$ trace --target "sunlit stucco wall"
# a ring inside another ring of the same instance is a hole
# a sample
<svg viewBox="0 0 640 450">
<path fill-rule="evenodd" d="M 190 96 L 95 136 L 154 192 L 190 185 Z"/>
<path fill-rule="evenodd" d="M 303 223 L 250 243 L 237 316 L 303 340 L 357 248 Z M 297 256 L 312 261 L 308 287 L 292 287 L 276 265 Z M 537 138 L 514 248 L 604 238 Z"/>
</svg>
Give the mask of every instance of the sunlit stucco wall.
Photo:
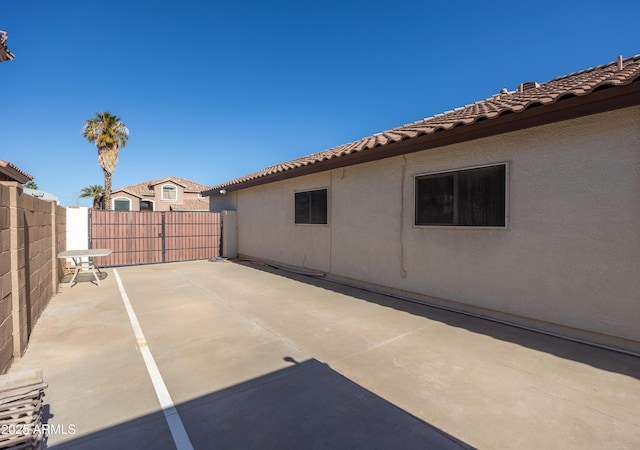
<svg viewBox="0 0 640 450">
<path fill-rule="evenodd" d="M 609 345 L 640 351 L 640 327 L 636 326 L 640 311 L 640 226 L 640 106 L 496 136 L 241 190 L 234 197 L 238 213 L 238 242 L 240 254 L 325 272 L 338 279 L 401 293 L 448 306 Z M 415 175 L 503 162 L 508 163 L 508 227 L 479 229 L 413 226 Z M 329 225 L 294 225 L 294 192 L 325 187 L 329 190 Z"/>
</svg>

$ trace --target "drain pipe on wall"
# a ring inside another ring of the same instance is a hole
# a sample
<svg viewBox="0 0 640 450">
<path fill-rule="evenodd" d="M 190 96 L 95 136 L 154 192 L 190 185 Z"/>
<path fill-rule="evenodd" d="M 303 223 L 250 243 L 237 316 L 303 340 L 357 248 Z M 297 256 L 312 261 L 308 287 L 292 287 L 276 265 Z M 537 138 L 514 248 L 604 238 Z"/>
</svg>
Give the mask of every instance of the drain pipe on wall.
<svg viewBox="0 0 640 450">
<path fill-rule="evenodd" d="M 404 232 L 404 209 L 405 201 L 404 194 L 406 171 L 406 156 L 402 154 L 403 161 L 402 165 L 401 180 L 400 192 L 401 196 L 400 202 L 400 215 L 399 246 L 399 254 L 400 274 L 402 278 L 407 278 L 407 271 L 404 265 L 404 248 L 403 244 Z"/>
</svg>

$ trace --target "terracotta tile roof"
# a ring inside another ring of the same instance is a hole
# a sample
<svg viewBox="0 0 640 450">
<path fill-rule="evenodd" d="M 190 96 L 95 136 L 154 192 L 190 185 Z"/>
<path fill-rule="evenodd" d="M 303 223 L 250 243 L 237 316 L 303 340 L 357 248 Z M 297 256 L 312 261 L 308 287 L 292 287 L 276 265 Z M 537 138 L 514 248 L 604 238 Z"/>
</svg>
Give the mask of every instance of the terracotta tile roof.
<svg viewBox="0 0 640 450">
<path fill-rule="evenodd" d="M 185 192 L 201 192 L 210 188 L 209 187 L 201 184 L 177 177 L 170 176 L 163 178 L 144 182 L 136 184 L 115 189 L 112 190 L 112 194 L 119 191 L 123 191 L 136 196 L 143 197 L 154 197 L 154 192 L 153 187 L 157 185 L 168 181 L 181 186 L 184 188 Z"/>
<path fill-rule="evenodd" d="M 205 199 L 187 199 L 181 204 L 171 206 L 171 210 L 176 211 L 209 211 L 209 201 Z"/>
<path fill-rule="evenodd" d="M 9 51 L 6 44 L 7 36 L 6 32 L 0 30 L 0 62 L 1 62 L 14 59 L 14 55 Z"/>
<path fill-rule="evenodd" d="M 34 178 L 35 177 L 23 171 L 13 164 L 9 162 L 0 159 L 0 172 L 20 183 L 24 183 Z"/>
<path fill-rule="evenodd" d="M 481 101 L 373 135 L 362 139 L 311 155 L 268 167 L 252 174 L 212 187 L 206 194 L 216 195 L 220 189 L 235 189 L 263 178 L 265 183 L 272 177 L 287 171 L 294 171 L 325 161 L 350 155 L 390 144 L 473 124 L 483 120 L 494 119 L 507 113 L 519 113 L 533 107 L 550 105 L 568 98 L 587 95 L 606 88 L 629 85 L 640 78 L 640 54 L 623 60 L 620 56 L 617 61 L 580 71 L 539 84 L 534 82 L 523 83 L 516 90 L 508 92 L 504 89 L 500 93 Z"/>
</svg>

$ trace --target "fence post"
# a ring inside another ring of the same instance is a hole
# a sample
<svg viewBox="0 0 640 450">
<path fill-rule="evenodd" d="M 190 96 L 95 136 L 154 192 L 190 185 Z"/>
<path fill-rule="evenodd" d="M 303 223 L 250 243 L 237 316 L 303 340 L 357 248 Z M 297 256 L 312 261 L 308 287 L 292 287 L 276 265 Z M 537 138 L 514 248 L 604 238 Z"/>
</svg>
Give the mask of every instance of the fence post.
<svg viewBox="0 0 640 450">
<path fill-rule="evenodd" d="M 88 247 L 89 249 L 93 248 L 92 245 L 92 210 L 88 210 L 88 215 L 87 213 L 88 219 L 88 234 L 87 238 L 88 240 Z"/>
<path fill-rule="evenodd" d="M 161 237 L 162 259 L 162 263 L 166 262 L 166 253 L 165 235 L 166 237 L 165 228 L 165 212 L 161 212 Z"/>
</svg>

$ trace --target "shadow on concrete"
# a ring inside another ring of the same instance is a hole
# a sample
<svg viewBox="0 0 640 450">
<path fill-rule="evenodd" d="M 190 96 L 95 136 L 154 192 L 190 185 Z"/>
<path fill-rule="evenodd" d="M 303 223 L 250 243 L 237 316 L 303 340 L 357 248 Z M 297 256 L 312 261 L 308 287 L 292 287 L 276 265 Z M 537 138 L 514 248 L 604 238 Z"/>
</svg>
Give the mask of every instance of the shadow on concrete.
<svg viewBox="0 0 640 450">
<path fill-rule="evenodd" d="M 81 283 L 87 282 L 91 283 L 95 285 L 96 283 L 93 273 L 89 272 L 80 272 L 76 278 L 76 282 Z M 70 282 L 73 275 L 72 273 L 68 273 L 63 276 L 60 282 L 62 284 L 67 284 Z M 108 277 L 108 273 L 104 270 L 102 270 L 97 274 L 101 282 Z"/>
<path fill-rule="evenodd" d="M 433 320 L 505 341 L 554 355 L 558 357 L 583 363 L 604 370 L 621 374 L 640 379 L 640 358 L 634 356 L 528 330 L 485 319 L 447 310 L 415 301 L 415 302 L 344 285 L 321 278 L 290 272 L 267 265 L 244 261 L 238 261 L 244 266 L 277 275 L 369 302 Z"/>
<path fill-rule="evenodd" d="M 195 449 L 259 449 L 263 450 L 336 449 L 468 449 L 472 447 L 404 411 L 332 370 L 329 366 L 312 359 L 300 362 L 286 355 L 283 360 L 291 363 L 289 367 L 175 406 Z M 65 442 L 48 448 L 52 449 L 171 449 L 175 448 L 162 411 L 76 438 L 71 437 Z M 55 415 L 55 404 L 50 410 Z"/>
</svg>

